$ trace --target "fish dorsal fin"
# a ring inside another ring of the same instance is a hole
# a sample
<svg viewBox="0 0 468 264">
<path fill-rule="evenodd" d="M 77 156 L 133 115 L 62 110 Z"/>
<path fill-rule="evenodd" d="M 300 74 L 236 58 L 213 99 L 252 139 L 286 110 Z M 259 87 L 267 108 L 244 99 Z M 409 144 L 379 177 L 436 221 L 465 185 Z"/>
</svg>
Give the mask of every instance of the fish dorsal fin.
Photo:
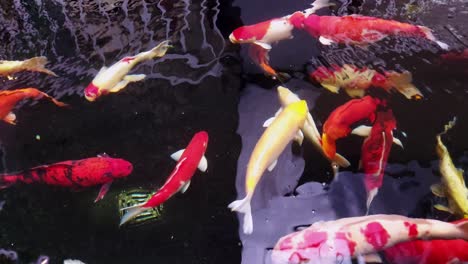
<svg viewBox="0 0 468 264">
<path fill-rule="evenodd" d="M 201 158 L 201 159 L 198 165 L 198 169 L 203 172 L 205 172 L 207 170 L 208 164 L 206 157 L 203 155 Z"/>
<path fill-rule="evenodd" d="M 351 134 L 352 134 L 364 137 L 368 137 L 370 135 L 372 128 L 371 126 L 359 125 L 361 126 L 359 126 L 352 130 Z"/>
<path fill-rule="evenodd" d="M 294 142 L 295 141 L 301 146 L 303 142 L 304 138 L 304 135 L 302 131 L 300 130 L 299 129 L 294 138 Z"/>
<path fill-rule="evenodd" d="M 440 197 L 444 197 L 446 196 L 444 188 L 445 187 L 441 184 L 434 184 L 430 186 L 432 193 L 436 196 Z"/>
</svg>

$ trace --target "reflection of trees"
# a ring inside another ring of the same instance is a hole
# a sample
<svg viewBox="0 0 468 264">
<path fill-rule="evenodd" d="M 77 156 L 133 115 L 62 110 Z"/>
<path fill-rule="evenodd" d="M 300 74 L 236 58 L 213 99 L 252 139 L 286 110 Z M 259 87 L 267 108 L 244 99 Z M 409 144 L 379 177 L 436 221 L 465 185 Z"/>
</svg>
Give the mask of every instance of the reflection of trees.
<svg viewBox="0 0 468 264">
<path fill-rule="evenodd" d="M 190 1 L 186 0 L 170 1 L 142 0 L 138 1 L 124 0 L 104 0 L 100 1 L 82 0 L 76 1 L 54 0 L 43 0 L 27 1 L 7 0 L 0 3 L 0 36 L 7 44 L 0 47 L 0 58 L 5 59 L 20 59 L 40 55 L 46 55 L 50 61 L 50 68 L 60 74 L 61 78 L 37 78 L 37 75 L 24 74 L 15 82 L 9 83 L 11 87 L 27 84 L 45 88 L 56 96 L 79 93 L 101 67 L 115 62 L 118 58 L 150 49 L 162 40 L 170 39 L 175 47 L 166 58 L 160 59 L 166 64 L 170 63 L 169 67 L 153 69 L 154 62 L 147 62 L 142 70 L 152 78 L 161 78 L 169 80 L 173 84 L 184 82 L 197 83 L 209 75 L 219 75 L 221 71 L 218 59 L 224 51 L 224 39 L 215 25 L 219 11 L 217 1 L 207 0 Z"/>
</svg>

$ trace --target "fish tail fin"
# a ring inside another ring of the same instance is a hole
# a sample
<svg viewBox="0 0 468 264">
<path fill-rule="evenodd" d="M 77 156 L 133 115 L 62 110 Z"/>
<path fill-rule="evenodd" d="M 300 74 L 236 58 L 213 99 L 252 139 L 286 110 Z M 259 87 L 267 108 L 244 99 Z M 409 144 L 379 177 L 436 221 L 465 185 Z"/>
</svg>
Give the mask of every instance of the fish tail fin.
<svg viewBox="0 0 468 264">
<path fill-rule="evenodd" d="M 305 10 L 304 11 L 304 12 L 306 15 L 307 16 L 314 13 L 320 9 L 324 8 L 325 7 L 333 6 L 335 5 L 334 3 L 330 3 L 329 0 L 316 0 L 311 4 L 312 6 L 312 7 Z"/>
<path fill-rule="evenodd" d="M 336 152 L 335 158 L 334 156 L 333 162 L 337 164 L 339 167 L 346 168 L 350 166 L 350 162 L 343 156 L 337 153 Z"/>
<path fill-rule="evenodd" d="M 375 197 L 376 196 L 378 192 L 378 188 L 374 188 L 370 190 L 367 195 L 366 208 L 366 215 L 370 214 L 369 213 L 369 210 L 372 202 Z"/>
<path fill-rule="evenodd" d="M 431 29 L 427 27 L 423 26 L 418 26 L 419 30 L 420 29 L 427 39 L 432 41 L 436 42 L 437 45 L 444 50 L 448 50 L 449 48 L 448 44 L 445 43 L 438 40 L 437 39 L 433 34 Z"/>
<path fill-rule="evenodd" d="M 244 213 L 244 217 L 243 230 L 245 234 L 251 234 L 253 231 L 253 221 L 251 211 L 251 207 L 250 203 L 251 199 L 248 195 L 243 199 L 241 200 L 237 200 L 228 205 L 228 209 L 229 208 L 233 211 L 239 212 L 240 213 Z"/>
<path fill-rule="evenodd" d="M 43 56 L 39 57 L 35 57 L 24 61 L 23 64 L 24 69 L 32 71 L 40 72 L 51 75 L 57 77 L 59 77 L 52 71 L 47 69 L 45 66 L 48 62 L 47 58 Z"/>
<path fill-rule="evenodd" d="M 165 40 L 160 43 L 155 47 L 149 51 L 142 54 L 142 59 L 144 60 L 148 60 L 153 59 L 159 57 L 161 57 L 165 55 L 168 49 L 172 47 L 169 43 L 169 40 Z"/>
<path fill-rule="evenodd" d="M 68 107 L 69 105 L 60 101 L 49 95 L 43 92 L 41 92 L 42 96 L 46 97 L 48 99 L 54 103 L 56 105 L 60 107 Z"/>
<path fill-rule="evenodd" d="M 408 99 L 413 99 L 418 100 L 422 99 L 423 95 L 419 89 L 412 83 L 412 75 L 410 72 L 406 71 L 402 73 L 399 73 L 393 72 L 386 74 L 386 76 L 388 80 L 395 89 L 402 94 Z"/>
<path fill-rule="evenodd" d="M 122 209 L 122 210 L 126 211 L 124 215 L 122 217 L 119 226 L 121 226 L 128 222 L 138 215 L 146 210 L 150 209 L 151 208 L 143 207 L 144 204 L 140 204 L 138 205 L 137 205 L 129 207 Z"/>
<path fill-rule="evenodd" d="M 291 80 L 291 76 L 287 73 L 281 72 L 277 72 L 275 76 L 275 77 L 279 82 L 283 83 L 289 80 L 290 78 Z"/>
</svg>

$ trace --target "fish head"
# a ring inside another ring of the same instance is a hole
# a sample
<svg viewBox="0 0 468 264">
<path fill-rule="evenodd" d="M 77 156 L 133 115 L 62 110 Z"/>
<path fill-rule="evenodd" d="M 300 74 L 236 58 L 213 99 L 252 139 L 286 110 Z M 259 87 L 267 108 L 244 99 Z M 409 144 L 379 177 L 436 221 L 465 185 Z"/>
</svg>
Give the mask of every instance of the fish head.
<svg viewBox="0 0 468 264">
<path fill-rule="evenodd" d="M 293 26 L 286 17 L 284 18 L 279 18 L 273 19 L 255 24 L 254 25 L 242 26 L 236 29 L 230 34 L 229 38 L 232 43 L 239 44 L 243 44 L 259 42 L 270 44 L 282 40 L 291 38 L 292 34 Z"/>
<path fill-rule="evenodd" d="M 201 142 L 204 149 L 206 150 L 209 138 L 208 133 L 205 131 L 201 131 L 197 133 L 196 133 L 193 138 L 193 141 Z"/>
<path fill-rule="evenodd" d="M 296 102 L 300 101 L 299 97 L 287 88 L 286 87 L 278 86 L 277 90 L 278 92 L 278 96 L 282 105 L 285 106 L 290 104 Z"/>
<path fill-rule="evenodd" d="M 102 93 L 100 89 L 92 83 L 85 88 L 84 93 L 86 99 L 91 102 L 95 101 L 101 94 Z"/>
<path fill-rule="evenodd" d="M 113 173 L 114 178 L 122 178 L 128 176 L 133 170 L 133 166 L 130 162 L 123 159 L 105 158 L 108 159 L 109 159 L 111 164 L 111 170 Z"/>
</svg>

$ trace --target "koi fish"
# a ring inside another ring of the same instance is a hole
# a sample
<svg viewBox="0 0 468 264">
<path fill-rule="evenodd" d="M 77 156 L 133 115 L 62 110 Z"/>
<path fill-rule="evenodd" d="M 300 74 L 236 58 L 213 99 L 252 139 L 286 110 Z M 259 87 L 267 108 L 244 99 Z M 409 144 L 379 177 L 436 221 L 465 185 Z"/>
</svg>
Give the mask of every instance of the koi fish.
<svg viewBox="0 0 468 264">
<path fill-rule="evenodd" d="M 234 30 L 229 37 L 231 43 L 238 44 L 250 44 L 249 51 L 249 55 L 254 62 L 263 70 L 265 74 L 283 82 L 291 77 L 288 74 L 276 71 L 269 65 L 269 53 L 272 48 L 271 44 L 284 40 L 293 38 L 292 32 L 295 27 L 289 22 L 290 15 L 272 19 L 252 25 L 242 26 Z M 304 11 L 306 14 L 313 13 L 317 10 L 330 5 L 327 0 L 318 0 L 312 3 L 312 7 Z"/>
<path fill-rule="evenodd" d="M 61 102 L 43 92 L 42 92 L 35 88 L 24 88 L 22 89 L 18 89 L 10 91 L 0 91 L 0 119 L 10 124 L 15 125 L 16 123 L 16 115 L 12 111 L 16 104 L 21 101 L 28 98 L 32 98 L 39 99 L 44 97 L 52 102 L 59 107 L 64 107 L 68 105 Z"/>
<path fill-rule="evenodd" d="M 317 128 L 314 120 L 311 114 L 308 113 L 304 125 L 301 129 L 302 132 L 307 139 L 311 141 L 318 151 L 319 151 L 332 163 L 332 167 L 336 175 L 339 167 L 347 168 L 350 164 L 348 160 L 339 154 L 336 154 L 333 160 L 328 158 L 323 151 L 321 141 L 321 136 Z M 277 90 L 280 102 L 282 106 L 278 112 L 279 113 L 282 109 L 282 108 L 286 107 L 292 103 L 299 102 L 300 98 L 286 87 L 278 86 Z M 274 117 L 269 119 L 265 122 L 264 126 L 267 126 L 273 121 Z"/>
<path fill-rule="evenodd" d="M 308 113 L 308 109 L 306 101 L 302 100 L 298 102 L 292 103 L 285 107 L 271 123 L 264 132 L 254 148 L 247 166 L 245 191 L 246 189 L 246 195 L 244 199 L 232 202 L 228 207 L 233 211 L 245 214 L 244 219 L 243 232 L 250 235 L 253 231 L 253 222 L 250 203 L 254 193 L 255 188 L 265 170 L 273 170 L 276 165 L 278 158 L 292 139 L 302 143 L 304 137 L 300 129 L 303 127 Z"/>
<path fill-rule="evenodd" d="M 393 136 L 393 131 L 396 127 L 396 121 L 391 109 L 387 109 L 386 111 L 377 111 L 375 121 L 371 127 L 365 126 L 360 126 L 353 130 L 352 133 L 363 136 L 367 136 L 362 146 L 360 166 L 363 170 L 365 175 L 364 181 L 367 194 L 367 199 L 366 206 L 368 211 L 373 200 L 382 184 L 385 169 L 390 152 L 393 143 L 403 147 L 401 141 Z"/>
<path fill-rule="evenodd" d="M 333 221 L 317 222 L 305 229 L 285 236 L 279 239 L 273 250 L 271 257 L 274 264 L 278 264 L 335 263 L 342 261 L 346 258 L 364 257 L 366 262 L 381 262 L 378 252 L 389 248 L 399 243 L 421 239 L 442 239 L 446 240 L 455 239 L 461 239 L 468 240 L 468 221 L 454 224 L 430 219 L 424 219 L 410 218 L 398 215 L 372 215 L 368 216 L 345 218 Z"/>
<path fill-rule="evenodd" d="M 455 239 L 451 240 L 418 240 L 403 242 L 384 250 L 385 259 L 390 263 L 398 263 L 415 264 L 420 263 L 443 264 L 459 264 L 468 262 L 468 241 L 460 239 Z M 454 224 L 462 223 L 467 221 L 467 219 L 462 219 L 464 220 L 452 222 Z"/>
<path fill-rule="evenodd" d="M 127 176 L 132 172 L 133 168 L 132 164 L 126 160 L 120 159 L 112 158 L 104 154 L 97 157 L 88 158 L 86 159 L 65 161 L 48 165 L 39 166 L 16 173 L 12 174 L 6 174 L 0 175 L 0 189 L 7 188 L 18 183 L 30 184 L 35 183 L 41 183 L 49 185 L 79 189 L 98 185 L 102 185 L 99 193 L 95 201 L 96 202 L 102 199 L 108 191 L 114 179 L 122 178 Z"/>
<path fill-rule="evenodd" d="M 460 52 L 451 52 L 443 54 L 440 57 L 445 60 L 447 61 L 456 62 L 468 62 L 468 48 L 467 48 Z"/>
<path fill-rule="evenodd" d="M 13 79 L 12 74 L 23 71 L 31 71 L 44 73 L 50 75 L 57 77 L 55 73 L 50 70 L 46 69 L 45 65 L 48 62 L 46 57 L 36 57 L 22 61 L 12 61 L 0 60 L 0 75 L 6 76 L 10 79 Z"/>
<path fill-rule="evenodd" d="M 126 210 L 126 213 L 121 217 L 120 226 L 126 223 L 144 211 L 151 209 L 160 205 L 166 201 L 178 192 L 185 193 L 189 186 L 191 179 L 197 168 L 204 172 L 207 170 L 208 163 L 204 155 L 208 144 L 208 132 L 202 131 L 195 134 L 186 149 L 180 150 L 171 155 L 171 158 L 178 161 L 174 169 L 162 187 L 144 203 L 121 209 L 122 210 Z"/>
<path fill-rule="evenodd" d="M 148 60 L 150 60 L 156 57 L 160 57 L 164 56 L 169 48 L 170 48 L 169 41 L 163 41 L 150 51 L 142 52 L 135 56 L 125 57 L 108 68 L 104 66 L 101 69 L 90 84 L 86 87 L 84 92 L 85 98 L 89 101 L 94 101 L 102 95 L 105 95 L 109 93 L 115 93 L 120 91 L 126 87 L 131 82 L 137 82 L 142 80 L 147 76 L 143 74 L 128 75 L 128 72 L 139 63 Z"/>
<path fill-rule="evenodd" d="M 353 65 L 346 64 L 341 67 L 337 65 L 332 65 L 331 69 L 321 66 L 313 72 L 309 74 L 310 78 L 320 83 L 325 88 L 334 93 L 338 93 L 341 87 L 350 97 L 363 97 L 367 89 L 371 87 L 376 87 L 381 88 L 388 92 L 395 89 L 409 99 L 421 99 L 423 96 L 419 89 L 412 84 L 412 77 L 411 73 L 407 71 L 400 73 L 393 71 L 386 71 L 382 74 L 366 67 L 362 68 L 359 68 Z"/>
<path fill-rule="evenodd" d="M 404 23 L 393 20 L 389 20 L 372 17 L 357 15 L 352 15 L 339 17 L 333 16 L 319 16 L 312 14 L 306 14 L 302 12 L 296 12 L 289 17 L 290 22 L 297 28 L 305 30 L 314 37 L 318 38 L 320 43 L 324 45 L 331 45 L 332 43 L 347 44 L 351 44 L 365 46 L 379 41 L 389 36 L 399 36 L 424 38 L 434 42 L 444 50 L 448 50 L 448 45 L 436 39 L 429 28 L 421 26 Z"/>
<path fill-rule="evenodd" d="M 436 209 L 454 214 L 459 217 L 468 217 L 468 197 L 467 199 L 468 190 L 466 186 L 462 170 L 455 167 L 448 151 L 441 139 L 441 135 L 445 134 L 449 130 L 456 124 L 456 118 L 447 124 L 443 132 L 437 135 L 436 139 L 437 139 L 436 151 L 440 160 L 439 169 L 442 176 L 441 183 L 432 185 L 431 190 L 434 195 L 447 198 L 448 202 L 448 207 L 440 204 L 434 206 Z"/>
<path fill-rule="evenodd" d="M 361 99 L 354 99 L 337 108 L 330 114 L 323 127 L 322 142 L 322 147 L 327 157 L 333 160 L 336 154 L 336 140 L 348 136 L 352 131 L 352 125 L 359 121 L 367 119 L 373 123 L 375 120 L 375 114 L 377 107 L 382 104 L 381 100 L 370 96 L 366 96 Z"/>
</svg>

